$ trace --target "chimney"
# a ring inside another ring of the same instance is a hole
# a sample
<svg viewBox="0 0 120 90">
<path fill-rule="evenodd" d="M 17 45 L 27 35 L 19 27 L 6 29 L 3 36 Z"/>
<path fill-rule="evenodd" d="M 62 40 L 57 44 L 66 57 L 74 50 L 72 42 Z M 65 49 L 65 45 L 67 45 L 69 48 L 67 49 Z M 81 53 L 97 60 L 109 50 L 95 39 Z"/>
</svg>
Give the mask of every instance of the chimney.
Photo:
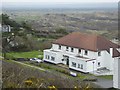
<svg viewBox="0 0 120 90">
<path fill-rule="evenodd" d="M 113 48 L 110 48 L 110 54 L 112 58 L 113 55 Z"/>
</svg>

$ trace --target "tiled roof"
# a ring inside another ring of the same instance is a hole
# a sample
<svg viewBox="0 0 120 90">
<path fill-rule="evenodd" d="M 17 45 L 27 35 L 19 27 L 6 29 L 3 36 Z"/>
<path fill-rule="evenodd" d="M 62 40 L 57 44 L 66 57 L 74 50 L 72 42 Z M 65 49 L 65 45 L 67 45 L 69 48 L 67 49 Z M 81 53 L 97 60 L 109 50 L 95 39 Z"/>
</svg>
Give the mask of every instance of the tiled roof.
<svg viewBox="0 0 120 90">
<path fill-rule="evenodd" d="M 113 50 L 113 56 L 111 57 L 119 57 L 120 56 L 120 52 L 118 50 L 114 49 Z"/>
<path fill-rule="evenodd" d="M 59 39 L 58 39 L 52 43 L 66 46 L 77 48 L 88 50 L 94 51 L 107 50 L 109 53 L 109 48 L 116 48 L 120 47 L 119 45 L 115 44 L 110 41 L 106 39 L 101 36 L 95 35 L 91 35 L 83 33 L 78 32 L 74 32 L 72 33 L 67 35 Z"/>
</svg>

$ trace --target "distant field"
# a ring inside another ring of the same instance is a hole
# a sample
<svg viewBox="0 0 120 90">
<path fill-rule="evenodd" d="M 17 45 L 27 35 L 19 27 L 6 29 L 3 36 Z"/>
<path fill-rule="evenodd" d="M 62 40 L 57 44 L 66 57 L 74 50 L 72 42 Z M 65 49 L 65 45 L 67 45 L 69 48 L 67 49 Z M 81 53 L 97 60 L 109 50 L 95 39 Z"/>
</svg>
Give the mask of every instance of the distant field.
<svg viewBox="0 0 120 90">
<path fill-rule="evenodd" d="M 111 10 L 106 12 L 106 10 L 97 10 L 99 11 L 86 10 L 88 11 L 84 10 L 77 9 L 65 10 L 59 11 L 59 9 L 54 11 L 55 10 L 51 10 L 47 9 L 49 10 L 41 10 L 35 11 L 33 10 L 27 11 L 21 10 L 23 11 L 12 11 L 6 12 L 11 18 L 18 22 L 26 21 L 29 25 L 30 24 L 33 29 L 37 31 L 46 31 L 51 32 L 49 31 L 54 31 L 59 28 L 63 28 L 67 30 L 66 31 L 70 32 L 74 31 L 78 31 L 88 33 L 92 33 L 99 34 L 103 36 L 104 36 L 109 39 L 113 39 L 118 37 L 118 14 L 117 10 Z M 53 34 L 49 34 L 49 35 L 54 36 Z"/>
<path fill-rule="evenodd" d="M 21 58 L 42 58 L 43 56 L 43 52 L 39 51 L 31 51 L 29 52 L 13 52 L 7 53 L 7 57 Z"/>
</svg>

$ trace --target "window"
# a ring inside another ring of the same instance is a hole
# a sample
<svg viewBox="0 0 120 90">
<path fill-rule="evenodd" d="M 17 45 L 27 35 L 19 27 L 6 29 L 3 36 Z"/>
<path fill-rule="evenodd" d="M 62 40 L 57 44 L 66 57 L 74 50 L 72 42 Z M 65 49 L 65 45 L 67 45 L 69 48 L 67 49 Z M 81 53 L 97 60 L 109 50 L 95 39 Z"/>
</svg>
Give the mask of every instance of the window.
<svg viewBox="0 0 120 90">
<path fill-rule="evenodd" d="M 48 60 L 49 58 L 49 54 L 47 58 Z"/>
<path fill-rule="evenodd" d="M 78 49 L 78 53 L 81 53 L 81 49 Z"/>
<path fill-rule="evenodd" d="M 81 69 L 83 69 L 83 64 L 81 64 Z"/>
<path fill-rule="evenodd" d="M 47 60 L 47 55 L 45 57 Z"/>
<path fill-rule="evenodd" d="M 86 51 L 85 49 L 85 55 L 89 54 L 88 53 L 87 49 Z"/>
<path fill-rule="evenodd" d="M 51 60 L 54 61 L 55 59 L 56 58 L 51 56 Z"/>
<path fill-rule="evenodd" d="M 78 64 L 78 68 L 80 68 L 80 64 Z"/>
<path fill-rule="evenodd" d="M 98 55 L 99 56 L 101 56 L 101 52 L 99 50 Z"/>
<path fill-rule="evenodd" d="M 73 52 L 74 48 L 71 48 L 71 52 Z"/>
<path fill-rule="evenodd" d="M 98 62 L 98 67 L 100 67 L 100 62 Z"/>
<path fill-rule="evenodd" d="M 46 55 L 45 58 L 48 59 L 49 59 L 49 55 Z"/>
<path fill-rule="evenodd" d="M 59 45 L 59 49 L 61 50 L 61 45 Z"/>
<path fill-rule="evenodd" d="M 69 47 L 67 45 L 66 50 L 67 52 L 69 48 Z"/>
<path fill-rule="evenodd" d="M 72 66 L 75 67 L 76 67 L 76 63 L 74 62 L 72 62 Z"/>
</svg>

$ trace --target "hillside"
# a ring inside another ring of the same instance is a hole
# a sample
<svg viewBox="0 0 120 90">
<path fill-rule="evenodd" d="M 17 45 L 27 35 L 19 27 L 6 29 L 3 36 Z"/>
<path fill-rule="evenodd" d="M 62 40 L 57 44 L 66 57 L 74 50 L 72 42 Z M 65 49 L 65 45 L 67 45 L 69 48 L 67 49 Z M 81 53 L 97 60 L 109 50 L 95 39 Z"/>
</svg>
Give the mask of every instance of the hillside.
<svg viewBox="0 0 120 90">
<path fill-rule="evenodd" d="M 74 88 L 75 86 L 82 87 L 86 87 L 86 86 L 88 83 L 82 83 L 78 78 L 78 80 L 73 78 L 69 78 L 62 74 L 59 74 L 55 72 L 49 71 L 42 71 L 38 69 L 34 68 L 33 68 L 19 64 L 14 62 L 10 60 L 3 60 L 2 63 L 2 74 L 3 86 L 1 87 L 6 88 L 47 88 L 51 86 L 55 86 L 57 88 Z M 90 87 L 99 87 L 95 85 L 94 85 L 91 83 L 89 83 L 90 85 Z"/>
<path fill-rule="evenodd" d="M 35 31 L 53 32 L 57 32 L 55 31 L 59 29 L 64 29 L 68 31 L 69 32 L 75 31 L 79 31 L 87 33 L 96 33 L 104 36 L 110 39 L 118 37 L 118 14 L 117 10 L 113 10 L 109 11 L 103 10 L 94 11 L 90 10 L 91 11 L 87 10 L 86 11 L 77 9 L 64 10 L 62 11 L 58 9 L 54 10 L 50 9 L 51 10 L 47 9 L 44 10 L 40 9 L 42 10 L 32 11 L 23 11 L 25 10 L 19 11 L 14 11 L 6 12 L 10 17 L 19 22 L 24 21 L 30 24 Z M 36 33 L 40 33 L 42 32 L 38 32 Z M 53 35 L 55 34 L 50 34 Z"/>
</svg>

